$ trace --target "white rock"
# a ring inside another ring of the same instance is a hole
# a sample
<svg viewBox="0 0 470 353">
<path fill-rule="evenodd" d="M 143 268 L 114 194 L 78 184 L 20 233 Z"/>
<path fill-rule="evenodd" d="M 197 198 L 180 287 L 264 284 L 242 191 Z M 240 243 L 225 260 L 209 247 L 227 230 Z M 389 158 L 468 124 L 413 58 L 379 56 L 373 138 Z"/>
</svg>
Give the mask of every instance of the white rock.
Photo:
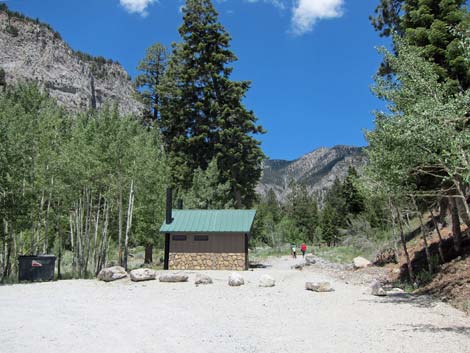
<svg viewBox="0 0 470 353">
<path fill-rule="evenodd" d="M 139 268 L 141 269 L 137 269 L 130 271 L 130 276 L 131 280 L 137 282 L 141 281 L 154 280 L 156 279 L 156 271 L 152 270 L 153 269 Z"/>
<path fill-rule="evenodd" d="M 371 295 L 378 296 L 386 296 L 387 294 L 386 292 L 381 285 L 382 284 L 378 281 L 376 280 L 372 282 L 371 287 Z"/>
<path fill-rule="evenodd" d="M 114 267 L 103 268 L 99 273 L 97 277 L 100 280 L 107 282 L 113 281 L 127 277 L 127 274 L 124 268 L 120 266 L 112 266 Z"/>
<path fill-rule="evenodd" d="M 334 290 L 329 282 L 306 282 L 305 287 L 308 291 L 309 290 L 317 292 L 330 292 L 334 291 Z"/>
<path fill-rule="evenodd" d="M 197 285 L 204 284 L 212 284 L 213 282 L 212 278 L 207 275 L 203 274 L 197 274 L 195 280 L 195 284 Z"/>
<path fill-rule="evenodd" d="M 159 281 L 162 282 L 174 283 L 179 282 L 187 282 L 189 277 L 187 275 L 183 274 L 164 274 L 159 276 Z"/>
<path fill-rule="evenodd" d="M 394 288 L 392 289 L 388 291 L 387 290 L 387 295 L 397 295 L 405 293 L 405 291 L 403 289 L 399 288 Z"/>
<path fill-rule="evenodd" d="M 357 257 L 353 259 L 353 265 L 355 269 L 358 269 L 365 268 L 371 265 L 371 262 L 368 260 L 362 257 Z"/>
<path fill-rule="evenodd" d="M 265 274 L 261 276 L 259 284 L 260 287 L 274 287 L 275 285 L 275 279 L 270 276 Z"/>
<path fill-rule="evenodd" d="M 242 276 L 238 273 L 234 272 L 229 276 L 228 282 L 229 286 L 239 286 L 244 285 L 244 280 Z"/>
</svg>

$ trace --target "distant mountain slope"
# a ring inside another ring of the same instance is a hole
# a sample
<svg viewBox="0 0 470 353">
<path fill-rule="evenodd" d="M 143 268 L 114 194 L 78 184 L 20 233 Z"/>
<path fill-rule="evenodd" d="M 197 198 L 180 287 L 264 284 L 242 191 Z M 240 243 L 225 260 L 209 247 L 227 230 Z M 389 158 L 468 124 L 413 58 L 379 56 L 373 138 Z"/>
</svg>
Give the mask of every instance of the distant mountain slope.
<svg viewBox="0 0 470 353">
<path fill-rule="evenodd" d="M 94 57 L 71 49 L 52 28 L 48 25 L 8 10 L 5 4 L 0 4 L 0 68 L 4 71 L 7 84 L 19 82 L 36 82 L 46 90 L 70 111 L 76 111 L 85 110 L 92 107 L 100 108 L 105 103 L 118 103 L 121 113 L 140 113 L 142 105 L 134 99 L 135 90 L 128 74 L 119 63 L 99 57 Z"/>
<path fill-rule="evenodd" d="M 272 188 L 280 200 L 284 200 L 289 191 L 289 185 L 292 180 L 297 182 L 306 184 L 309 191 L 317 194 L 320 199 L 332 185 L 336 178 L 342 179 L 346 176 L 349 166 L 353 166 L 360 171 L 367 161 L 363 148 L 359 147 L 345 146 L 340 145 L 329 148 L 319 148 L 293 161 L 277 160 L 265 160 L 263 174 L 260 182 L 257 187 L 258 194 L 266 194 Z"/>
</svg>

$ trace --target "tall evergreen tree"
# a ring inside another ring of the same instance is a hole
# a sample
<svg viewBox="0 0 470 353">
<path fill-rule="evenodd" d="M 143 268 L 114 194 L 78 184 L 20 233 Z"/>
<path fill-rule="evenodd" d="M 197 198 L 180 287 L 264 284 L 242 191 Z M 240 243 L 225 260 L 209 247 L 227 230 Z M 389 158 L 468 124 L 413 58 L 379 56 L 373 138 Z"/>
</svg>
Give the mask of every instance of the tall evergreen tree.
<svg viewBox="0 0 470 353">
<path fill-rule="evenodd" d="M 192 209 L 225 209 L 233 207 L 233 202 L 227 201 L 226 195 L 230 192 L 230 187 L 229 183 L 220 184 L 219 179 L 219 171 L 217 165 L 216 160 L 212 160 L 209 164 L 206 170 L 197 169 L 194 173 L 191 189 L 184 193 L 183 198 L 186 207 Z"/>
<path fill-rule="evenodd" d="M 135 85 L 139 92 L 139 97 L 145 107 L 144 118 L 146 124 L 159 120 L 160 115 L 160 105 L 161 101 L 159 91 L 159 86 L 166 70 L 168 57 L 167 49 L 161 43 L 155 43 L 147 49 L 145 57 L 142 59 L 137 68 L 141 73 L 135 78 Z"/>
<path fill-rule="evenodd" d="M 288 215 L 292 219 L 303 238 L 302 240 L 313 242 L 315 239 L 315 230 L 318 225 L 318 209 L 317 204 L 313 196 L 309 194 L 308 190 L 304 184 L 292 184 L 292 191 L 288 198 L 287 210 Z"/>
<path fill-rule="evenodd" d="M 259 142 L 252 136 L 263 132 L 262 127 L 256 125 L 257 119 L 252 111 L 248 111 L 241 102 L 250 86 L 248 81 L 231 81 L 230 76 L 233 69 L 230 64 L 236 61 L 236 56 L 229 50 L 231 38 L 219 22 L 217 13 L 210 0 L 187 0 L 183 13 L 183 25 L 178 29 L 183 41 L 173 46 L 173 51 L 165 78 L 160 91 L 162 95 L 161 128 L 170 156 L 174 184 L 188 189 L 192 181 L 191 173 L 198 168 L 206 169 L 209 162 L 215 158 L 220 172 L 220 183 L 229 182 L 231 187 L 228 197 L 234 200 L 237 207 L 249 206 L 255 198 L 254 188 L 261 174 L 261 163 L 263 156 Z"/>
<path fill-rule="evenodd" d="M 343 183 L 342 188 L 343 196 L 345 201 L 347 212 L 353 215 L 359 214 L 365 210 L 365 202 L 364 197 L 361 193 L 358 187 L 359 178 L 356 170 L 354 167 L 350 166 L 348 170 L 348 174 Z"/>
<path fill-rule="evenodd" d="M 464 30 L 470 26 L 470 15 L 465 0 L 381 0 L 376 10 L 376 17 L 371 18 L 372 25 L 383 35 L 387 36 L 393 33 L 405 38 L 410 45 L 423 48 L 423 57 L 435 63 L 435 69 L 442 81 L 447 81 L 449 86 L 455 90 L 464 90 L 470 87 L 470 63 L 465 60 L 462 49 L 459 44 L 459 37 L 458 32 Z"/>
<path fill-rule="evenodd" d="M 338 243 L 339 237 L 339 232 L 336 223 L 338 216 L 336 211 L 328 202 L 322 210 L 321 214 L 320 221 L 321 236 L 322 240 L 328 244 L 328 246 L 335 245 Z"/>
</svg>

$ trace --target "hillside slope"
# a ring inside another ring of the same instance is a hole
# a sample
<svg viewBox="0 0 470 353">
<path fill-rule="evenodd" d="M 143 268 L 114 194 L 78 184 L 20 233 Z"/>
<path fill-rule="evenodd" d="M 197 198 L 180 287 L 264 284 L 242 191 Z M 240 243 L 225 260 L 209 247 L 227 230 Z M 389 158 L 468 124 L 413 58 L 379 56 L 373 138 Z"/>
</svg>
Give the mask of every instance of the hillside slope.
<svg viewBox="0 0 470 353">
<path fill-rule="evenodd" d="M 279 160 L 265 160 L 264 166 L 263 175 L 257 187 L 257 192 L 263 195 L 267 193 L 272 188 L 280 201 L 284 200 L 290 189 L 289 185 L 292 180 L 298 183 L 304 183 L 309 191 L 315 193 L 320 199 L 331 186 L 336 178 L 343 179 L 346 175 L 349 167 L 352 166 L 359 170 L 363 168 L 367 161 L 363 148 L 357 147 L 339 145 L 331 148 L 319 148 L 293 161 Z"/>
<path fill-rule="evenodd" d="M 95 57 L 72 50 L 49 25 L 40 22 L 9 11 L 4 4 L 0 9 L 0 67 L 5 73 L 5 80 L 7 84 L 22 82 L 36 82 L 46 90 L 70 111 L 81 111 L 91 108 L 100 108 L 106 103 L 118 103 L 120 112 L 125 114 L 132 113 L 139 113 L 143 107 L 134 98 L 135 91 L 129 76 L 119 63 L 99 57 Z"/>
</svg>

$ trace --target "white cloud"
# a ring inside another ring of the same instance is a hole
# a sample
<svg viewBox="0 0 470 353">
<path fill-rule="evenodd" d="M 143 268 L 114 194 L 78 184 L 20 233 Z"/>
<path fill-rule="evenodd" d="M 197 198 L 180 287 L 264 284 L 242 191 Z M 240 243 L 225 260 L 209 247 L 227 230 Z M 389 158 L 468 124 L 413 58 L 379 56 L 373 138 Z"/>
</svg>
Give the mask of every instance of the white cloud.
<svg viewBox="0 0 470 353">
<path fill-rule="evenodd" d="M 147 8 L 149 5 L 156 2 L 156 0 L 120 0 L 120 4 L 124 7 L 124 9 L 130 13 L 137 13 L 145 17 L 146 16 L 148 15 Z"/>
<path fill-rule="evenodd" d="M 341 17 L 343 13 L 342 8 L 344 4 L 344 0 L 298 0 L 293 9 L 292 20 L 292 30 L 294 34 L 300 35 L 310 31 L 318 20 Z"/>
</svg>

